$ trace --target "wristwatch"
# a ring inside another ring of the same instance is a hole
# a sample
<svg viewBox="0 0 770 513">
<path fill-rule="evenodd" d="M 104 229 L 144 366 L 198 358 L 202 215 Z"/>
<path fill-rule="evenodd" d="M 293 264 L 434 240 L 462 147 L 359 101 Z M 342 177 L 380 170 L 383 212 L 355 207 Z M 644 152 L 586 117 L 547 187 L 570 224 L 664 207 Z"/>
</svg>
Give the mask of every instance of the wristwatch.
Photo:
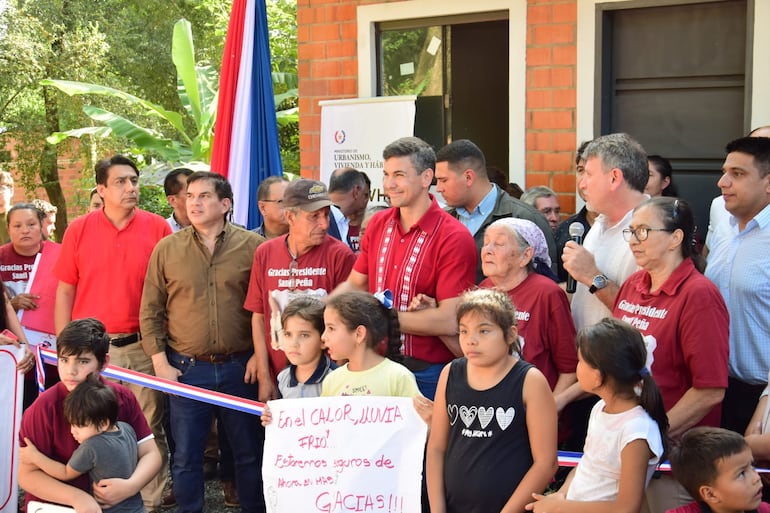
<svg viewBox="0 0 770 513">
<path fill-rule="evenodd" d="M 589 291 L 592 295 L 598 290 L 605 288 L 609 284 L 609 279 L 603 274 L 599 274 L 594 277 L 591 286 L 589 287 Z"/>
</svg>

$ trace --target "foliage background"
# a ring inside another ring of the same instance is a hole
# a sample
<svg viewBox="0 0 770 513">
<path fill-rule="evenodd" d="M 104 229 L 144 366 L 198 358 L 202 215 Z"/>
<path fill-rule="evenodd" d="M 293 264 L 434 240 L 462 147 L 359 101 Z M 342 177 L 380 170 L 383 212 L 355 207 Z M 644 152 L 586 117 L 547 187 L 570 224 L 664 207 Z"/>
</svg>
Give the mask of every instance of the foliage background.
<svg viewBox="0 0 770 513">
<path fill-rule="evenodd" d="M 12 144 L 12 151 L 0 151 L 0 164 L 18 171 L 22 187 L 29 193 L 39 186 L 44 188 L 50 201 L 59 207 L 58 237 L 66 227 L 67 203 L 79 201 L 83 191 L 69 192 L 66 198 L 59 180 L 58 159 L 60 152 L 74 153 L 86 171 L 78 186 L 88 190 L 93 184 L 90 174 L 94 162 L 103 156 L 129 149 L 127 142 L 115 138 L 54 146 L 45 143 L 45 137 L 51 133 L 93 124 L 82 112 L 82 106 L 87 103 L 107 109 L 171 137 L 167 128 L 137 109 L 107 97 L 69 97 L 52 88 L 39 86 L 38 82 L 45 78 L 91 82 L 123 90 L 174 111 L 184 113 L 178 95 L 175 69 L 171 60 L 171 38 L 174 22 L 183 17 L 191 22 L 198 64 L 210 65 L 219 71 L 232 0 L 10 0 L 0 1 L 0 150 L 7 144 Z M 297 75 L 296 2 L 289 0 L 266 0 L 274 71 Z M 290 122 L 279 127 L 284 168 L 288 173 L 299 169 L 298 124 Z M 147 188 L 141 192 L 143 206 L 161 211 L 166 199 Z M 154 161 L 153 154 L 134 155 L 143 166 Z M 289 98 L 277 107 L 283 110 L 297 107 L 295 98 Z M 276 85 L 276 93 L 286 92 L 286 83 Z"/>
</svg>

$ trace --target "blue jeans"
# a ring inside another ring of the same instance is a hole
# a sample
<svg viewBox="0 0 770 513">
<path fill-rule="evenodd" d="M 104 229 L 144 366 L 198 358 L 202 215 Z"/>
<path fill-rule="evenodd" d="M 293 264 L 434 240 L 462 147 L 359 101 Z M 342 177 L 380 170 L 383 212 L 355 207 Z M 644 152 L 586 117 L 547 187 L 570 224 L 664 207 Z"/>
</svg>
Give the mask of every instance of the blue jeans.
<svg viewBox="0 0 770 513">
<path fill-rule="evenodd" d="M 424 370 L 418 371 L 412 371 L 416 379 L 418 388 L 422 394 L 422 395 L 431 400 L 434 400 L 435 395 L 440 374 L 443 369 L 446 365 L 444 362 L 439 364 L 434 364 Z"/>
<path fill-rule="evenodd" d="M 242 511 L 246 513 L 264 513 L 265 509 L 261 472 L 264 431 L 257 416 L 193 400 L 170 395 L 169 402 L 171 429 L 175 443 L 172 472 L 179 513 L 202 513 L 204 504 L 203 456 L 211 425 L 211 414 L 217 415 L 220 428 L 225 429 L 233 451 L 237 489 Z M 170 364 L 182 372 L 178 382 L 257 401 L 257 385 L 244 383 L 245 367 L 250 355 L 242 355 L 220 363 L 201 362 L 168 349 L 168 357 Z"/>
</svg>

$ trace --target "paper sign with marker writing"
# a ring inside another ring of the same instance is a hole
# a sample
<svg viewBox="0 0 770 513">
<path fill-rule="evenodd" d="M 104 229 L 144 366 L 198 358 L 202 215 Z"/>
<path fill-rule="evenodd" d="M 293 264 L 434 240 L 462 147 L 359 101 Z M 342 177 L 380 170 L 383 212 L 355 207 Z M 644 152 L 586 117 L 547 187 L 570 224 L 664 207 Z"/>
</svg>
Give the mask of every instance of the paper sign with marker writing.
<svg viewBox="0 0 770 513">
<path fill-rule="evenodd" d="M 424 449 L 428 427 L 413 408 L 412 398 L 339 396 L 338 397 L 276 400 L 268 403 L 273 421 L 267 426 L 263 465 L 264 490 L 268 513 L 356 513 L 363 512 L 386 513 L 419 513 L 421 509 L 421 484 Z"/>
</svg>

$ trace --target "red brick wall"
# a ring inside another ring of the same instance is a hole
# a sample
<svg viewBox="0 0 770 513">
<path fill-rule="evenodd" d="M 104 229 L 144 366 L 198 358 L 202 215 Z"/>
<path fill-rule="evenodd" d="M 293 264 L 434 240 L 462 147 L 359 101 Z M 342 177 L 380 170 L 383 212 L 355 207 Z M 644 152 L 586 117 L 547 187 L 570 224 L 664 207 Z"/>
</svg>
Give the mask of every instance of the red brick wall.
<svg viewBox="0 0 770 513">
<path fill-rule="evenodd" d="M 62 145 L 62 150 L 68 150 L 66 154 L 60 155 L 58 161 L 60 183 L 67 202 L 67 209 L 69 221 L 85 213 L 88 200 L 88 192 L 79 190 L 80 180 L 83 170 L 83 160 L 78 154 L 75 141 L 72 146 Z M 49 200 L 45 189 L 41 186 L 28 190 L 21 186 L 19 171 L 12 162 L 1 165 L 3 169 L 12 173 L 15 181 L 13 203 L 28 201 L 34 198 Z M 6 151 L 11 152 L 12 159 L 17 157 L 13 147 L 14 141 L 6 137 L 2 142 Z"/>
<path fill-rule="evenodd" d="M 574 152 L 576 148 L 576 62 L 577 2 L 573 0 L 529 0 L 527 11 L 527 47 L 526 114 L 527 186 L 547 185 L 559 193 L 562 212 L 568 214 L 575 211 L 575 193 Z"/>
<path fill-rule="evenodd" d="M 575 210 L 575 183 L 573 169 L 576 132 L 576 58 L 577 0 L 528 0 L 527 23 L 526 163 L 527 185 L 548 185 L 559 193 L 562 210 L 567 215 Z M 358 5 L 387 2 L 379 0 L 298 0 L 298 52 L 301 166 L 303 176 L 319 177 L 320 123 L 319 100 L 355 97 L 357 93 L 357 34 L 356 9 Z"/>
</svg>

